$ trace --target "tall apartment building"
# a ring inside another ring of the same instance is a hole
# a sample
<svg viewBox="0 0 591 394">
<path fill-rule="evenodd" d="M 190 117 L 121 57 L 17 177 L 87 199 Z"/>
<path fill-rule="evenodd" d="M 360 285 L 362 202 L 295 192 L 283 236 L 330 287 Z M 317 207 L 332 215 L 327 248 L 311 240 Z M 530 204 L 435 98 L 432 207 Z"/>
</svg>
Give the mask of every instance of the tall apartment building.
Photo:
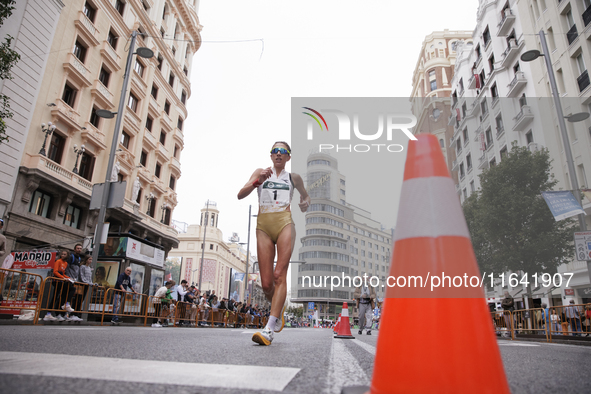
<svg viewBox="0 0 591 394">
<path fill-rule="evenodd" d="M 384 283 L 389 271 L 393 231 L 384 230 L 380 223 L 372 219 L 369 211 L 360 208 L 346 202 L 346 177 L 339 172 L 337 159 L 327 154 L 315 153 L 308 156 L 307 162 L 306 187 L 311 199 L 311 204 L 306 213 L 305 234 L 300 238 L 299 261 L 306 262 L 293 264 L 291 271 L 292 297 L 291 302 L 303 304 L 306 310 L 308 302 L 315 302 L 321 319 L 335 319 L 341 311 L 343 302 L 352 302 L 354 287 L 340 287 L 332 291 L 329 280 L 326 285 L 318 280 L 326 276 L 351 277 L 359 275 L 377 276 L 381 279 L 380 284 Z M 384 298 L 385 288 L 377 287 L 377 297 Z M 310 286 L 307 276 L 317 278 Z"/>
<path fill-rule="evenodd" d="M 40 89 L 46 65 L 50 55 L 47 50 L 50 46 L 53 40 L 64 3 L 60 0 L 45 1 L 39 0 L 21 0 L 14 4 L 15 8 L 0 28 L 0 38 L 3 42 L 7 35 L 13 36 L 12 49 L 21 55 L 21 59 L 14 65 L 11 71 L 13 80 L 0 80 L 0 93 L 8 97 L 13 117 L 5 120 L 8 140 L 0 143 L 0 165 L 2 169 L 0 173 L 0 218 L 4 218 L 8 205 L 12 202 L 14 190 L 28 130 L 31 124 L 32 116 Z"/>
<path fill-rule="evenodd" d="M 5 231 L 11 250 L 20 250 L 49 245 L 72 248 L 75 243 L 93 235 L 99 210 L 88 210 L 93 184 L 104 182 L 115 120 L 99 118 L 97 109 L 117 110 L 130 37 L 133 30 L 140 32 L 136 47 L 149 47 L 155 54 L 150 60 L 134 55 L 129 88 L 125 100 L 125 112 L 117 115 L 123 118 L 116 159 L 116 172 L 108 175 L 127 182 L 123 207 L 108 210 L 107 215 L 111 234 L 130 234 L 150 245 L 166 252 L 178 244 L 177 232 L 169 225 L 172 211 L 177 204 L 176 185 L 181 174 L 180 157 L 184 145 L 183 125 L 187 117 L 186 102 L 191 93 L 190 77 L 193 55 L 201 45 L 200 26 L 197 11 L 198 2 L 194 0 L 75 0 L 66 3 L 58 17 L 54 39 L 45 46 L 48 58 L 28 130 L 24 130 L 23 152 L 11 202 L 7 207 Z M 49 137 L 42 132 L 41 125 L 51 122 L 57 127 Z M 141 185 L 136 197 L 133 189 L 137 179 Z"/>
<path fill-rule="evenodd" d="M 456 189 L 462 202 L 480 187 L 479 175 L 486 169 L 500 162 L 513 144 L 527 147 L 532 151 L 547 148 L 553 161 L 553 174 L 558 181 L 557 189 L 571 190 L 564 151 L 548 80 L 547 70 L 542 58 L 529 63 L 521 60 L 521 55 L 531 49 L 541 50 L 539 38 L 535 34 L 542 28 L 547 31 L 553 66 L 557 77 L 564 115 L 590 110 L 589 85 L 585 64 L 589 51 L 586 41 L 576 35 L 576 27 L 570 22 L 582 24 L 583 16 L 574 17 L 573 8 L 564 6 L 563 2 L 526 1 L 504 2 L 480 0 L 477 16 L 477 24 L 471 42 L 467 41 L 459 45 L 455 74 L 452 80 L 452 115 L 449 120 L 454 126 L 454 133 L 450 143 L 454 148 L 457 157 L 450 169 L 459 176 Z M 590 184 L 584 169 L 591 164 L 591 136 L 589 132 L 590 120 L 578 123 L 566 122 L 580 186 Z M 586 263 L 573 262 L 559 267 L 559 272 L 574 272 L 569 291 L 590 289 Z M 539 289 L 533 298 L 553 304 L 560 304 L 566 295 L 566 287 L 555 289 Z M 584 209 L 591 214 L 591 204 L 584 202 Z M 496 289 L 499 296 L 506 289 Z"/>
<path fill-rule="evenodd" d="M 208 207 L 207 202 L 201 210 L 201 221 L 199 225 L 193 224 L 189 225 L 186 232 L 178 235 L 179 245 L 168 253 L 170 257 L 182 257 L 181 272 L 181 280 L 184 279 L 193 284 L 198 285 L 202 255 L 204 261 L 201 281 L 202 285 L 200 290 L 205 291 L 215 290 L 220 297 L 229 297 L 236 289 L 240 300 L 244 300 L 244 282 L 234 282 L 234 273 L 242 274 L 246 272 L 246 252 L 240 244 L 224 242 L 222 231 L 217 227 L 220 213 L 215 202 L 210 201 Z M 253 302 L 264 304 L 260 287 L 260 278 L 258 284 L 254 283 Z M 249 259 L 249 272 L 253 274 L 253 269 L 256 265 L 256 258 L 251 255 Z"/>
<path fill-rule="evenodd" d="M 454 149 L 450 149 L 449 141 L 454 131 L 452 126 L 448 122 L 451 112 L 450 98 L 452 94 L 451 81 L 454 75 L 457 61 L 457 47 L 460 42 L 471 42 L 473 32 L 467 31 L 451 31 L 447 30 L 431 33 L 425 38 L 422 44 L 420 54 L 416 64 L 412 79 L 412 92 L 410 96 L 413 114 L 417 117 L 417 124 L 413 129 L 413 133 L 430 133 L 437 137 L 449 167 L 456 158 Z"/>
</svg>

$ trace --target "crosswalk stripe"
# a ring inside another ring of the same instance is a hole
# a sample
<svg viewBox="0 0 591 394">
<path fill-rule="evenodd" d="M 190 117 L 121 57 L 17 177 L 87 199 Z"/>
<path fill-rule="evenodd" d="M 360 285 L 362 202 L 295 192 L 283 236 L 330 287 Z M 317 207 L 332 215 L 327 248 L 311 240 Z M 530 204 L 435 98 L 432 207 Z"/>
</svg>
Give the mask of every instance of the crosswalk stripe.
<svg viewBox="0 0 591 394">
<path fill-rule="evenodd" d="M 350 341 L 352 342 L 359 346 L 368 352 L 372 355 L 375 356 L 376 352 L 376 347 L 368 344 L 362 341 L 355 339 Z"/>
<path fill-rule="evenodd" d="M 175 362 L 111 358 L 73 355 L 33 353 L 11 352 L 0 352 L 0 373 L 71 378 L 73 373 L 63 365 L 76 365 L 75 378 L 86 379 L 149 383 L 153 384 L 180 385 L 221 388 L 282 391 L 301 369 L 297 368 L 271 367 Z M 51 360 L 51 362 L 40 362 L 40 360 Z"/>
<path fill-rule="evenodd" d="M 334 339 L 331 351 L 329 372 L 328 385 L 323 392 L 330 394 L 335 394 L 340 393 L 342 388 L 348 386 L 366 386 L 370 383 L 369 379 L 355 357 L 348 350 L 342 339 Z"/>
</svg>

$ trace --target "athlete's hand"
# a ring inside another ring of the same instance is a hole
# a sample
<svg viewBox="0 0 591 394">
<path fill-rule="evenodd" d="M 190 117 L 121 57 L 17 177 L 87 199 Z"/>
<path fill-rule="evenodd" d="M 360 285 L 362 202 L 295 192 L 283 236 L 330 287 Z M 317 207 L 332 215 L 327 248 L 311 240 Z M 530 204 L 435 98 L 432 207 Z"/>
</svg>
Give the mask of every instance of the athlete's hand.
<svg viewBox="0 0 591 394">
<path fill-rule="evenodd" d="M 303 199 L 300 195 L 300 201 L 299 205 L 300 209 L 302 212 L 306 212 L 310 204 L 310 197 L 306 198 L 308 199 Z"/>
<path fill-rule="evenodd" d="M 264 182 L 269 178 L 271 177 L 272 173 L 272 168 L 270 167 L 268 167 L 262 171 L 259 176 L 258 181 L 259 183 L 263 183 Z"/>
</svg>

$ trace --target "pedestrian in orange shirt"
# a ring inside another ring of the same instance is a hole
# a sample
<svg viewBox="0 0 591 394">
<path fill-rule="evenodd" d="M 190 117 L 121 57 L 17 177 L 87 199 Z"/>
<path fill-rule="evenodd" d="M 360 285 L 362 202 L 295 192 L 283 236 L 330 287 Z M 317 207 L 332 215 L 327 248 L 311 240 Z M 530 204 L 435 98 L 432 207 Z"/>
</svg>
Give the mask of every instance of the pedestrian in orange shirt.
<svg viewBox="0 0 591 394">
<path fill-rule="evenodd" d="M 54 281 L 55 291 L 49 293 L 52 300 L 48 303 L 48 307 L 52 309 L 59 309 L 60 304 L 63 304 L 60 308 L 66 310 L 66 317 L 64 318 L 61 314 L 54 318 L 49 311 L 44 318 L 43 321 L 59 321 L 70 320 L 69 313 L 75 311 L 71 307 L 70 302 L 75 295 L 75 291 L 70 278 L 64 273 L 68 265 L 67 262 L 69 256 L 69 252 L 63 249 L 60 253 L 60 258 L 55 263 L 53 273 L 54 277 L 67 280 L 63 281 Z"/>
</svg>

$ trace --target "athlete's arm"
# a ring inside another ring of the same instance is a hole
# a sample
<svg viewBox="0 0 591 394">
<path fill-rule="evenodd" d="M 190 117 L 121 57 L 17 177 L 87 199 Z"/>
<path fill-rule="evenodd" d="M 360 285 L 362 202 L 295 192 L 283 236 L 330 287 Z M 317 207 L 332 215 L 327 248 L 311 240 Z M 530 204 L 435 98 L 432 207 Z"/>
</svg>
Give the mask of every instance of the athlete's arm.
<svg viewBox="0 0 591 394">
<path fill-rule="evenodd" d="M 300 200 L 299 207 L 302 212 L 306 212 L 309 206 L 311 201 L 310 197 L 305 189 L 303 180 L 299 174 L 292 173 L 292 179 L 294 183 L 295 188 L 297 189 L 300 194 Z"/>
<path fill-rule="evenodd" d="M 237 196 L 239 200 L 240 200 L 248 196 L 252 191 L 256 189 L 253 184 L 257 179 L 259 183 L 262 183 L 271 176 L 272 172 L 271 166 L 267 168 L 265 169 L 259 168 L 253 172 L 249 180 L 243 187 L 239 192 Z"/>
</svg>

